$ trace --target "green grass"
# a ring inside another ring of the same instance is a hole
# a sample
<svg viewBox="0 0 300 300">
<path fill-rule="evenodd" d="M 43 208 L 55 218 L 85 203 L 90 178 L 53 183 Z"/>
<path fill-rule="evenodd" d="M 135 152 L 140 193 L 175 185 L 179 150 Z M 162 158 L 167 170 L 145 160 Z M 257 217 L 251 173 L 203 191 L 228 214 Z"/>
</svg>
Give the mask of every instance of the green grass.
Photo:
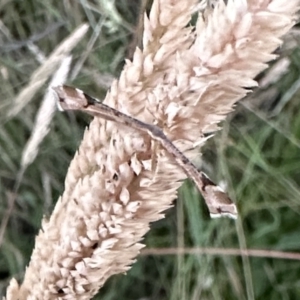
<svg viewBox="0 0 300 300">
<path fill-rule="evenodd" d="M 298 252 L 300 247 L 300 148 L 300 128 L 299 93 L 291 93 L 291 88 L 299 76 L 299 52 L 296 41 L 290 38 L 294 43 L 293 47 L 280 49 L 281 56 L 287 56 L 291 61 L 288 73 L 277 82 L 267 88 L 264 92 L 276 92 L 264 100 L 261 91 L 255 91 L 256 106 L 250 111 L 245 105 L 239 104 L 236 111 L 223 125 L 223 129 L 203 147 L 203 157 L 206 169 L 214 180 L 226 182 L 229 194 L 237 201 L 240 213 L 239 222 L 225 219 L 211 220 L 200 196 L 191 182 L 186 182 L 180 190 L 174 207 L 166 212 L 166 218 L 152 225 L 152 229 L 146 236 L 144 241 L 148 248 L 157 248 L 198 247 L 263 249 Z M 84 56 L 90 38 L 100 23 L 102 28 L 77 77 L 71 83 L 100 97 L 105 94 L 105 88 L 98 85 L 97 77 L 107 74 L 118 76 L 128 52 L 139 11 L 135 1 L 119 1 L 117 11 L 101 9 L 100 3 L 106 1 L 70 1 L 72 8 L 63 5 L 69 1 L 26 1 L 8 0 L 0 4 L 1 20 L 5 26 L 0 32 L 0 220 L 4 218 L 20 166 L 21 154 L 32 130 L 35 116 L 44 92 L 38 92 L 34 98 L 16 117 L 8 119 L 6 115 L 16 96 L 28 82 L 30 76 L 40 65 L 25 44 L 18 43 L 32 38 L 41 51 L 47 56 L 73 30 L 83 22 L 88 22 L 91 27 L 89 32 L 73 51 L 75 64 Z M 95 299 L 107 300 L 120 298 L 128 300 L 147 299 L 173 300 L 220 299 L 278 299 L 291 300 L 300 298 L 300 261 L 282 259 L 217 255 L 186 254 L 182 255 L 150 255 L 138 257 L 132 269 L 126 275 L 119 275 L 110 279 Z M 63 189 L 65 174 L 82 136 L 84 130 L 90 119 L 82 114 L 67 114 L 57 113 L 52 123 L 50 132 L 41 145 L 39 153 L 33 164 L 27 169 L 19 189 L 16 201 L 0 250 L 0 297 L 3 293 L 12 275 L 21 281 L 33 247 L 43 214 L 49 215 Z M 289 100 L 279 115 L 271 117 L 274 108 L 285 97 Z M 38 35 L 47 29 L 49 33 L 44 36 Z"/>
</svg>

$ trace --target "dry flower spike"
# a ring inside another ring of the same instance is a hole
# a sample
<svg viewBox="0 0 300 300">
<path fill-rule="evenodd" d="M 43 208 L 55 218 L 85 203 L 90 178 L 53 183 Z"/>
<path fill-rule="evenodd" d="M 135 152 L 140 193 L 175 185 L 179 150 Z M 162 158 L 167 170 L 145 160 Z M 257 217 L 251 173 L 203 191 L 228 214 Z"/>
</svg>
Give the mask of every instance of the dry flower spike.
<svg viewBox="0 0 300 300">
<path fill-rule="evenodd" d="M 252 79 L 267 66 L 267 62 L 275 58 L 273 52 L 281 43 L 280 38 L 293 26 L 299 0 L 229 0 L 227 6 L 220 0 L 214 9 L 203 17 L 199 15 L 196 26 L 187 26 L 198 6 L 198 0 L 154 0 L 149 17 L 145 17 L 143 40 L 143 49 L 136 49 L 132 61 L 127 61 L 118 81 L 114 81 L 104 101 L 106 105 L 144 122 L 158 126 L 175 146 L 191 160 L 194 154 L 186 151 L 205 144 L 206 135 L 217 130 L 219 124 L 233 108 L 234 104 L 245 96 L 250 88 L 258 84 Z M 7 291 L 7 300 L 91 299 L 111 275 L 127 272 L 143 246 L 140 242 L 152 223 L 164 217 L 162 212 L 170 207 L 178 189 L 186 175 L 164 149 L 156 150 L 157 164 L 156 173 L 150 168 L 153 157 L 152 139 L 148 134 L 98 118 L 94 118 L 84 136 L 80 147 L 69 167 L 65 182 L 65 191 L 58 201 L 50 219 L 43 221 L 22 286 L 13 280 Z"/>
</svg>

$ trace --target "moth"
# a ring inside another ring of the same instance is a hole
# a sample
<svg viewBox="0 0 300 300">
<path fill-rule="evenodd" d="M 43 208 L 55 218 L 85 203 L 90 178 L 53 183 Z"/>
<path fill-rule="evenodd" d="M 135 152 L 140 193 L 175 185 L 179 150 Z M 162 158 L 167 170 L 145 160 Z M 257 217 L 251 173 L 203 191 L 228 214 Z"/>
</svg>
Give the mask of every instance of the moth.
<svg viewBox="0 0 300 300">
<path fill-rule="evenodd" d="M 58 100 L 58 107 L 62 110 L 78 110 L 89 113 L 94 116 L 103 118 L 107 120 L 123 124 L 129 127 L 146 133 L 155 141 L 159 143 L 182 169 L 186 174 L 190 178 L 193 180 L 204 199 L 209 210 L 211 218 L 216 218 L 226 216 L 235 219 L 237 218 L 237 207 L 224 191 L 218 186 L 202 171 L 198 171 L 195 165 L 170 141 L 164 133 L 162 129 L 155 125 L 145 123 L 135 118 L 125 114 L 113 108 L 90 96 L 79 89 L 64 85 L 52 88 L 54 91 Z"/>
</svg>

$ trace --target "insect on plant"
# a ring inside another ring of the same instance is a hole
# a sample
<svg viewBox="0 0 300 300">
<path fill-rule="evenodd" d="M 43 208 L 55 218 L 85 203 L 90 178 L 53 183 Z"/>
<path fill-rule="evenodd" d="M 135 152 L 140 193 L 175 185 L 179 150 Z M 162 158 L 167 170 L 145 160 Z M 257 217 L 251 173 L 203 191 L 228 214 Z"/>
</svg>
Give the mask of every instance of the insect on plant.
<svg viewBox="0 0 300 300">
<path fill-rule="evenodd" d="M 131 128 L 147 133 L 153 140 L 158 142 L 185 172 L 187 176 L 193 180 L 203 197 L 209 210 L 211 218 L 215 218 L 225 216 L 236 219 L 237 217 L 237 207 L 224 191 L 218 186 L 202 171 L 198 171 L 195 165 L 169 140 L 164 133 L 158 126 L 146 123 L 123 113 L 104 104 L 98 100 L 88 95 L 79 89 L 64 85 L 53 88 L 58 98 L 58 105 L 61 110 L 78 110 L 86 112 L 97 117 L 123 124 Z"/>
</svg>

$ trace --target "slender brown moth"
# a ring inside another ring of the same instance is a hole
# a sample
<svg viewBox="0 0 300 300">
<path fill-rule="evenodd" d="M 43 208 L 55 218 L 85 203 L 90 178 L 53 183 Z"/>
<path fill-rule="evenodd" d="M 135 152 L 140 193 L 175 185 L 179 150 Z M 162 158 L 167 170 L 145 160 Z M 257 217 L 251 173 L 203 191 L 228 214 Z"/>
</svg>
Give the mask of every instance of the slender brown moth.
<svg viewBox="0 0 300 300">
<path fill-rule="evenodd" d="M 237 217 L 237 210 L 236 206 L 223 190 L 209 179 L 209 178 L 203 171 L 198 171 L 194 164 L 170 141 L 159 127 L 154 125 L 145 123 L 139 120 L 125 114 L 104 104 L 98 100 L 86 94 L 82 90 L 67 86 L 60 86 L 53 88 L 59 99 L 58 105 L 61 110 L 80 110 L 104 119 L 117 122 L 146 133 L 154 140 L 158 142 L 195 183 L 203 197 L 208 207 L 211 217 L 214 218 L 225 216 L 236 219 Z"/>
</svg>

